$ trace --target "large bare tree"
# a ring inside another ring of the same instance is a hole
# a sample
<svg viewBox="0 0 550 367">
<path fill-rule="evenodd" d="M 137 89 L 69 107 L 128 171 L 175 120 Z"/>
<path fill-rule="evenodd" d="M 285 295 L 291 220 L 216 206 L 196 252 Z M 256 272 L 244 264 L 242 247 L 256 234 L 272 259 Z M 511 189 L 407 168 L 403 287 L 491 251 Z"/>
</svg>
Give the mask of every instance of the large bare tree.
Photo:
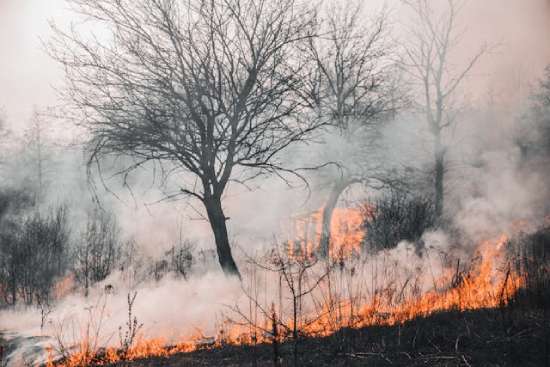
<svg viewBox="0 0 550 367">
<path fill-rule="evenodd" d="M 341 194 L 354 183 L 364 183 L 377 176 L 379 170 L 375 168 L 372 151 L 378 137 L 376 130 L 380 124 L 397 105 L 398 99 L 392 82 L 396 80 L 390 75 L 392 49 L 389 34 L 388 13 L 384 9 L 369 20 L 360 1 L 350 1 L 343 5 L 332 1 L 327 4 L 319 22 L 319 37 L 310 39 L 308 51 L 315 63 L 315 70 L 309 81 L 309 99 L 313 107 L 319 114 L 319 118 L 327 122 L 332 128 L 331 134 L 337 134 L 341 145 L 338 152 L 332 152 L 332 158 L 338 166 L 337 172 L 330 173 L 330 191 L 323 209 L 320 251 L 324 257 L 329 253 L 332 216 Z"/>
<path fill-rule="evenodd" d="M 314 24 L 313 12 L 291 0 L 72 0 L 78 12 L 108 31 L 91 37 L 74 28 L 69 33 L 54 27 L 56 34 L 51 47 L 51 55 L 64 65 L 68 83 L 65 95 L 90 133 L 90 165 L 106 156 L 130 156 L 134 162 L 124 169 L 125 174 L 149 162 L 157 162 L 169 167 L 167 171 L 183 172 L 196 182 L 183 184 L 179 193 L 199 200 L 203 204 L 214 235 L 220 264 L 226 274 L 240 275 L 231 251 L 222 200 L 224 192 L 231 181 L 245 182 L 262 174 L 291 172 L 291 168 L 281 165 L 280 153 L 294 143 L 306 140 L 311 132 L 323 124 L 320 120 L 301 118 L 303 107 L 299 94 L 306 70 L 299 44 L 311 37 Z"/>
<path fill-rule="evenodd" d="M 463 0 L 447 0 L 444 5 L 445 11 L 439 11 L 430 0 L 405 0 L 404 3 L 412 10 L 414 25 L 410 31 L 411 38 L 406 44 L 403 65 L 418 87 L 420 96 L 417 101 L 418 107 L 425 116 L 427 126 L 433 141 L 433 149 L 434 165 L 433 174 L 435 211 L 438 218 L 442 216 L 444 205 L 444 184 L 448 146 L 445 135 L 457 125 L 458 105 L 456 98 L 457 90 L 488 48 L 484 45 L 463 63 L 453 59 L 453 52 L 460 43 L 463 33 L 457 23 L 457 19 L 464 4 Z M 461 67 L 455 66 L 462 63 Z"/>
</svg>

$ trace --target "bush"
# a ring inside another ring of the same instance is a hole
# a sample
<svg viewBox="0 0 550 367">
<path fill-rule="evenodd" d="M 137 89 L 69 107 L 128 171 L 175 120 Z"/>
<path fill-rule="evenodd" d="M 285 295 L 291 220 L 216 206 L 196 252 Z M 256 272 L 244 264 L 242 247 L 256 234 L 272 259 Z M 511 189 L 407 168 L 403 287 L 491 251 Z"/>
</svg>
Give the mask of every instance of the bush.
<svg viewBox="0 0 550 367">
<path fill-rule="evenodd" d="M 425 231 L 435 226 L 435 212 L 433 202 L 429 198 L 418 196 L 414 196 L 400 191 L 392 190 L 365 208 L 364 213 L 364 227 L 365 231 L 364 246 L 364 250 L 374 252 L 385 249 L 390 249 L 396 247 L 399 242 L 405 240 L 416 243 L 420 246 L 419 240 Z"/>
<path fill-rule="evenodd" d="M 122 243 L 120 239 L 120 231 L 115 216 L 111 213 L 100 210 L 97 210 L 89 215 L 87 224 L 81 240 L 76 249 L 74 270 L 77 281 L 83 286 L 86 297 L 90 288 L 95 284 L 102 281 L 108 277 L 115 268 L 121 253 Z"/>
<path fill-rule="evenodd" d="M 180 276 L 187 281 L 194 263 L 194 258 L 193 254 L 195 247 L 193 243 L 185 240 L 181 240 L 176 244 L 172 246 L 169 250 L 165 252 L 163 257 L 154 263 L 151 272 L 154 279 L 158 281 L 168 273 L 173 273 L 177 276 Z"/>
<path fill-rule="evenodd" d="M 69 233 L 67 225 L 66 208 L 60 206 L 45 216 L 37 212 L 19 221 L 12 219 L 8 224 L 4 224 L 2 234 L 0 238 L 0 284 L 5 303 L 14 304 L 21 300 L 27 304 L 40 303 L 49 303 L 51 292 L 58 278 L 65 274 L 67 267 L 67 254 L 69 246 Z"/>
<path fill-rule="evenodd" d="M 5 220 L 7 216 L 13 215 L 17 215 L 33 206 L 34 203 L 32 198 L 29 194 L 22 190 L 12 189 L 8 188 L 0 191 L 0 220 L 3 226 L 7 221 Z"/>
</svg>

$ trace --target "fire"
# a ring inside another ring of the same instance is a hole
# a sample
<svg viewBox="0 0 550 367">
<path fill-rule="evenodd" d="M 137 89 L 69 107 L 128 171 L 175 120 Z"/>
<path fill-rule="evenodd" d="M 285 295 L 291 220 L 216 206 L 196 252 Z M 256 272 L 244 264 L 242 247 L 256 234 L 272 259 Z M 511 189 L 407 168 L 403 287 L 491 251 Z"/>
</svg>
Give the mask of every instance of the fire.
<svg viewBox="0 0 550 367">
<path fill-rule="evenodd" d="M 201 343 L 196 339 L 169 345 L 166 340 L 161 338 L 151 339 L 145 339 L 141 338 L 125 352 L 115 347 L 110 347 L 99 351 L 95 351 L 90 347 L 90 343 L 85 340 L 80 343 L 78 350 L 73 352 L 61 362 L 56 362 L 52 347 L 47 349 L 47 354 L 48 358 L 47 367 L 71 367 L 95 365 L 107 365 L 118 362 L 136 360 L 151 357 L 168 357 L 175 354 L 182 353 L 188 353 L 200 349 Z"/>
<path fill-rule="evenodd" d="M 466 269 L 450 266 L 433 283 L 431 289 L 422 292 L 407 280 L 403 286 L 392 283 L 366 297 L 339 297 L 330 289 L 337 280 L 329 277 L 319 284 L 320 299 L 325 301 L 314 303 L 315 307 L 297 320 L 297 327 L 302 335 L 317 336 L 331 335 L 344 327 L 359 328 L 376 325 L 391 325 L 400 324 L 418 317 L 423 317 L 439 312 L 453 310 L 464 311 L 506 305 L 514 294 L 524 285 L 522 277 L 515 273 L 508 262 L 506 251 L 508 236 L 503 235 L 481 242 L 478 246 L 472 264 Z M 281 332 L 268 332 L 272 329 L 270 316 L 266 314 L 255 326 L 226 321 L 220 328 L 216 337 L 204 337 L 200 331 L 180 343 L 169 344 L 167 340 L 139 338 L 129 349 L 123 352 L 115 347 L 92 353 L 85 340 L 76 351 L 62 362 L 53 363 L 53 353 L 48 351 L 49 361 L 47 366 L 62 366 L 66 367 L 109 364 L 124 360 L 134 360 L 149 357 L 162 357 L 230 344 L 236 345 L 264 343 L 272 343 L 275 337 L 282 341 L 291 337 L 288 332 L 294 328 L 294 320 L 279 320 Z M 358 209 L 336 209 L 331 226 L 331 257 L 359 254 L 364 231 L 362 227 L 362 212 Z M 322 211 L 297 221 L 294 231 L 300 234 L 297 240 L 288 242 L 288 258 L 299 255 L 308 257 L 315 253 L 320 236 Z M 361 278 L 352 270 L 350 277 Z M 276 307 L 272 304 L 274 316 Z"/>
<path fill-rule="evenodd" d="M 333 311 L 325 307 L 321 314 L 326 316 L 319 318 L 317 322 L 309 327 L 308 333 L 319 335 L 330 335 L 343 326 L 354 327 L 363 327 L 377 325 L 396 325 L 420 317 L 424 317 L 442 311 L 457 310 L 462 311 L 486 308 L 492 308 L 507 304 L 509 300 L 523 285 L 523 278 L 514 273 L 509 266 L 505 272 L 497 270 L 498 264 L 506 261 L 503 249 L 508 240 L 507 236 L 503 235 L 494 240 L 488 240 L 481 243 L 478 249 L 480 260 L 469 272 L 458 277 L 451 268 L 442 278 L 436 280 L 435 289 L 416 297 L 396 303 L 391 296 L 379 295 L 373 298 L 371 302 L 360 306 L 359 310 L 354 316 L 351 304 L 339 305 L 336 324 L 334 320 Z"/>
<path fill-rule="evenodd" d="M 364 230 L 362 227 L 364 215 L 361 208 L 335 208 L 332 217 L 330 228 L 330 245 L 329 254 L 330 258 L 347 257 L 360 253 L 362 241 L 364 237 Z M 290 233 L 292 239 L 288 241 L 288 254 L 291 256 L 302 256 L 311 257 L 318 251 L 322 230 L 322 223 L 323 209 L 308 215 L 296 218 L 292 221 Z"/>
</svg>

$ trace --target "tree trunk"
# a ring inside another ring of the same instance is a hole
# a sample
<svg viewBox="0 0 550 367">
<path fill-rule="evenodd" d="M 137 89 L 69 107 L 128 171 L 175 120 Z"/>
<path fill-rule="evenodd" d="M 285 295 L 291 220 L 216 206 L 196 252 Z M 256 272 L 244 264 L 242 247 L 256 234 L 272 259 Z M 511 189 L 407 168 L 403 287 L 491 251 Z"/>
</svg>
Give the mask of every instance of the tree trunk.
<svg viewBox="0 0 550 367">
<path fill-rule="evenodd" d="M 335 207 L 341 194 L 352 184 L 358 182 L 358 180 L 348 179 L 340 179 L 333 185 L 326 203 L 323 209 L 322 222 L 322 226 L 319 251 L 321 257 L 325 258 L 329 256 L 331 229 L 331 223 Z"/>
<path fill-rule="evenodd" d="M 11 294 L 11 305 L 15 305 L 17 302 L 17 291 L 15 278 L 14 280 L 13 278 L 10 286 Z"/>
<path fill-rule="evenodd" d="M 435 199 L 435 214 L 438 221 L 443 214 L 444 196 L 444 185 L 445 163 L 445 152 L 442 146 L 441 141 L 439 134 L 435 135 L 435 175 L 434 179 Z"/>
<path fill-rule="evenodd" d="M 225 216 L 221 203 L 221 198 L 215 197 L 211 197 L 204 200 L 209 221 L 214 234 L 216 246 L 219 262 L 224 273 L 229 276 L 235 276 L 241 278 L 240 273 L 234 260 L 229 242 L 226 222 L 227 218 Z"/>
</svg>

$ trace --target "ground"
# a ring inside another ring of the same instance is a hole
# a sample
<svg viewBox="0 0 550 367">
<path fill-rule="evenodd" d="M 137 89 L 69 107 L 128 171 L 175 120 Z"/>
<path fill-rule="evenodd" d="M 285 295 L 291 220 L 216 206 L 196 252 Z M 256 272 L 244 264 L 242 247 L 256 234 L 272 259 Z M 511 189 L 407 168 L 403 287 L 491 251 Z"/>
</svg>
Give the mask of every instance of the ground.
<svg viewBox="0 0 550 367">
<path fill-rule="evenodd" d="M 342 366 L 495 366 L 550 366 L 550 326 L 547 312 L 510 307 L 499 310 L 479 310 L 467 312 L 447 312 L 413 320 L 401 326 L 381 327 L 372 327 L 356 330 L 345 329 L 333 336 L 322 338 L 305 338 L 299 341 L 296 363 L 293 356 L 294 343 L 289 342 L 280 346 L 278 362 L 279 366 L 329 366 L 333 367 Z M 274 354 L 272 345 L 261 345 L 254 347 L 243 347 L 227 346 L 222 348 L 196 351 L 192 353 L 176 355 L 169 358 L 153 358 L 145 360 L 121 363 L 115 366 L 148 367 L 175 366 L 274 366 Z"/>
</svg>

